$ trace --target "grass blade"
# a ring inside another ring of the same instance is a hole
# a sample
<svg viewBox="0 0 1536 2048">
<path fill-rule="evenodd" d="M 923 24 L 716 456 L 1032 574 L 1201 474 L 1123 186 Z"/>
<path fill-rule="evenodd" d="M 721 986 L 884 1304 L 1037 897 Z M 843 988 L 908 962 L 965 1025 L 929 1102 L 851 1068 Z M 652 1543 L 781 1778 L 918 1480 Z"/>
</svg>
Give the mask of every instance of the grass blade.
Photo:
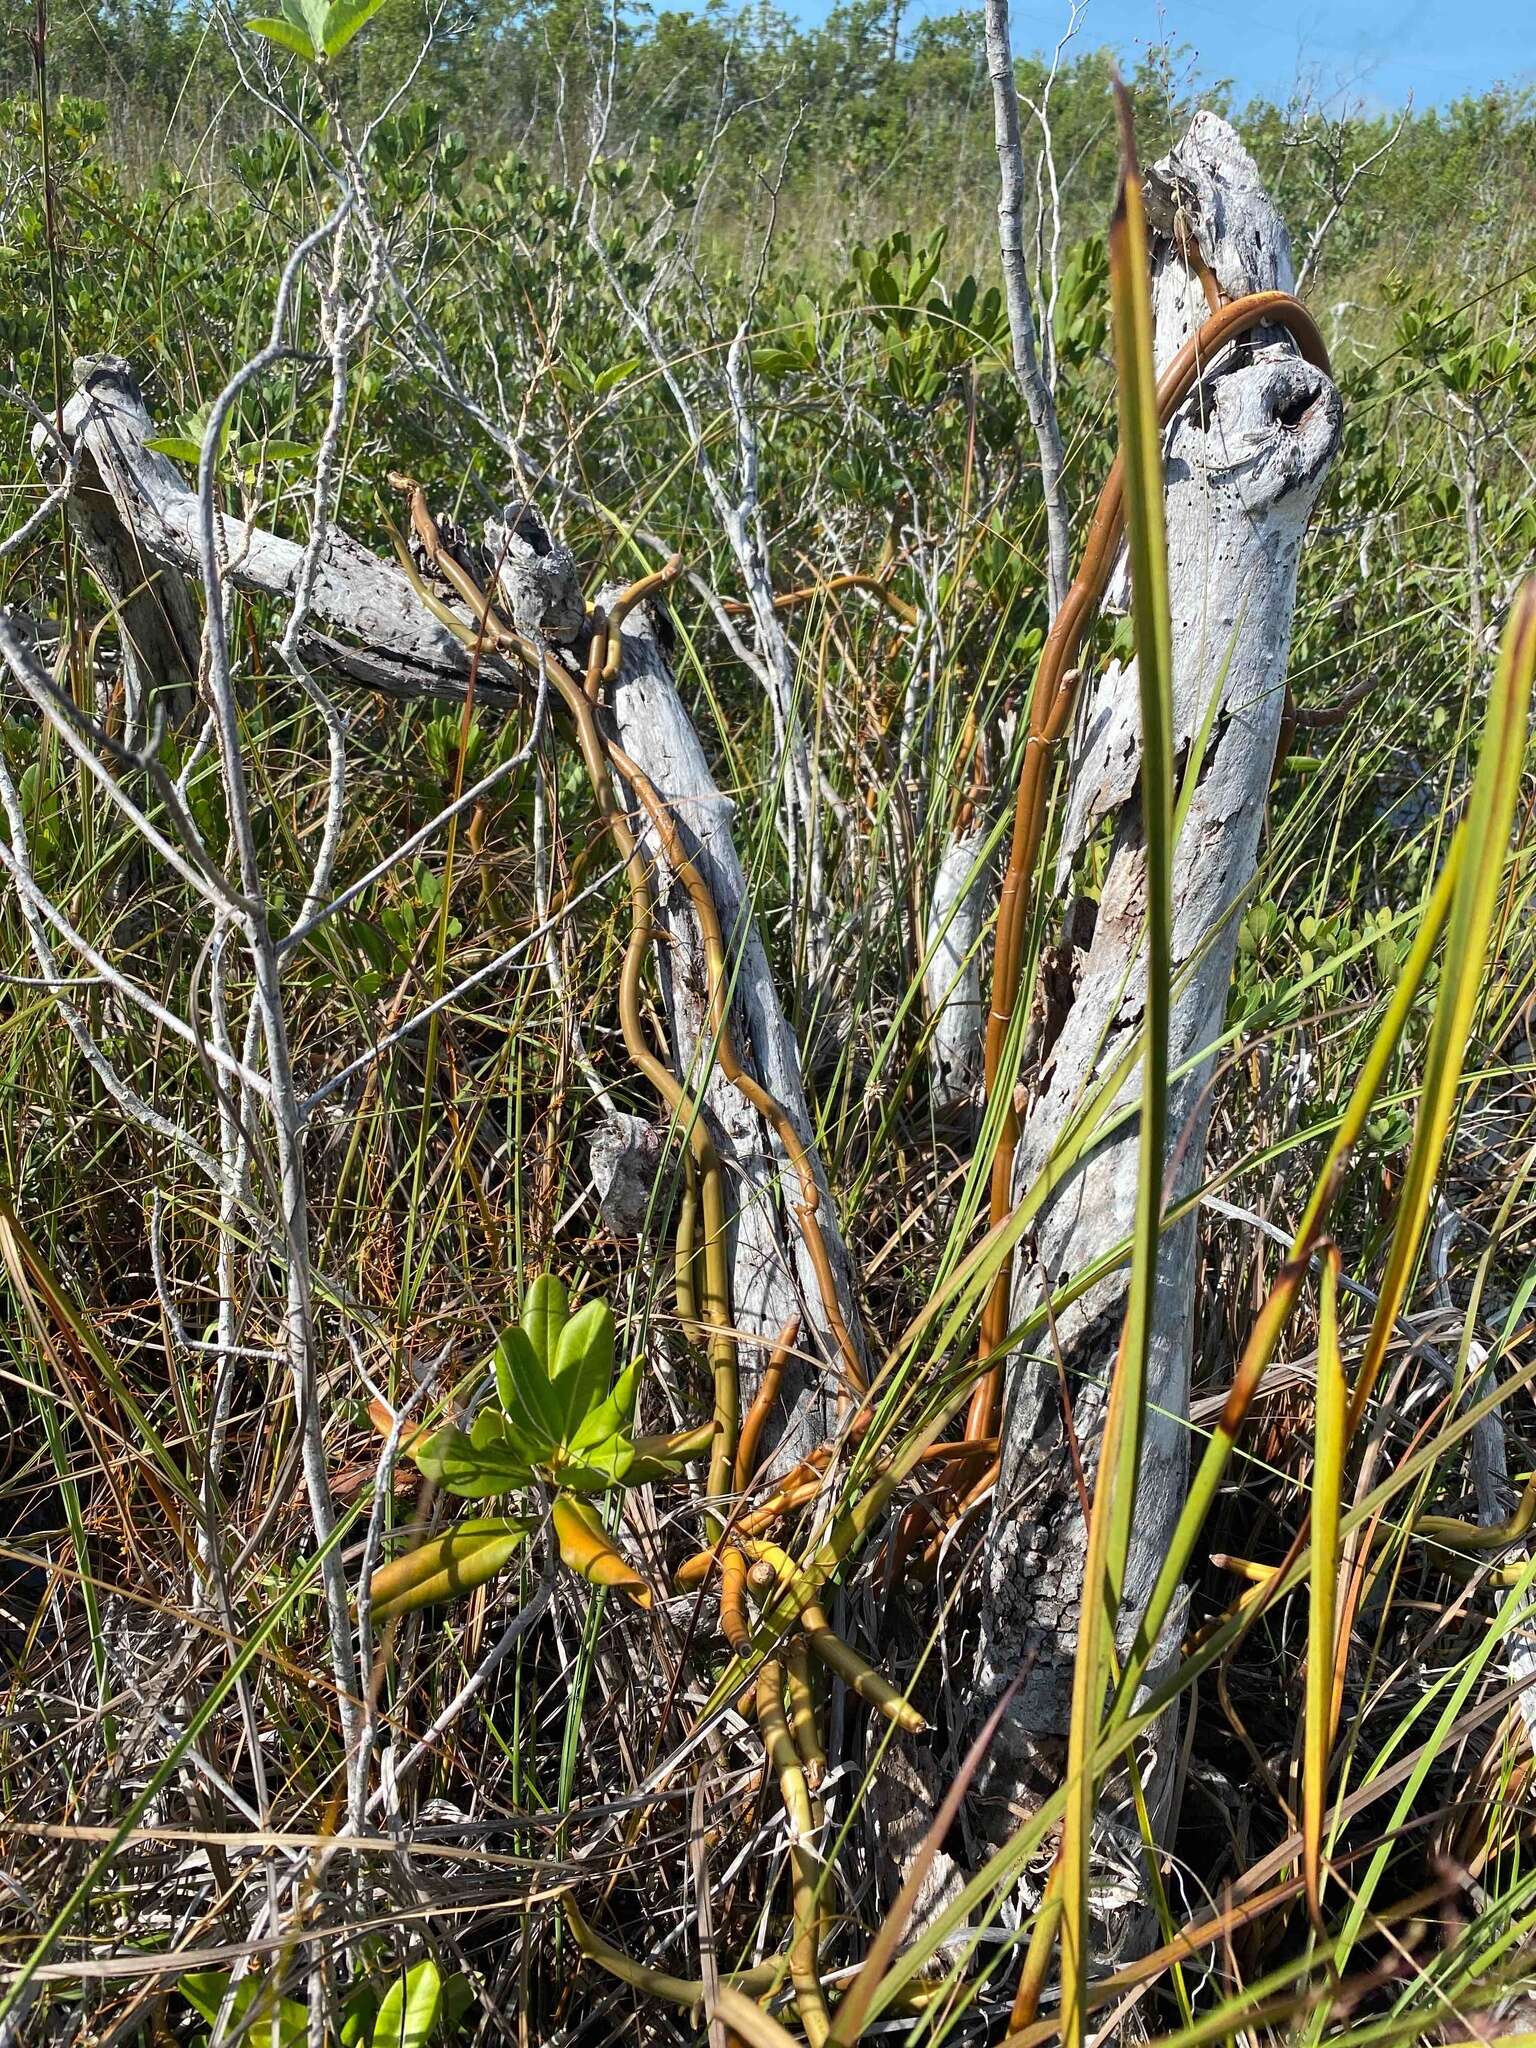
<svg viewBox="0 0 1536 2048">
<path fill-rule="evenodd" d="M 1066 1808 L 1061 1851 L 1062 2036 L 1071 2043 L 1082 2040 L 1087 2019 L 1089 1874 L 1095 1795 L 1091 1758 L 1096 1747 L 1135 1499 L 1156 1281 L 1165 1141 L 1172 933 L 1173 781 L 1171 727 L 1172 660 L 1161 459 L 1144 211 L 1128 97 L 1116 82 L 1123 159 L 1120 192 L 1110 236 L 1111 289 L 1142 734 L 1142 795 L 1147 907 L 1147 981 L 1144 1014 L 1137 1198 L 1127 1308 L 1107 1409 L 1089 1533 L 1069 1730 Z"/>
<path fill-rule="evenodd" d="M 1478 1006 L 1524 762 L 1536 652 L 1536 578 L 1525 583 L 1512 607 L 1490 696 L 1480 756 L 1465 820 L 1467 839 L 1460 881 L 1450 914 L 1442 978 L 1426 1056 L 1424 1087 L 1380 1296 L 1351 1399 L 1349 1425 L 1353 1433 L 1369 1401 L 1417 1261 Z"/>
<path fill-rule="evenodd" d="M 1116 85 L 1123 158 L 1120 198 L 1112 228 L 1110 253 L 1121 443 L 1125 456 L 1127 546 L 1130 560 L 1142 735 L 1141 790 L 1146 869 L 1147 969 L 1136 1217 L 1123 1350 L 1127 1375 L 1126 1429 L 1113 1467 L 1108 1560 L 1117 1597 L 1128 1545 L 1140 1440 L 1146 1360 L 1150 1342 L 1165 1153 L 1172 956 L 1173 773 L 1172 657 L 1160 430 L 1157 401 L 1145 215 L 1128 96 Z"/>
<path fill-rule="evenodd" d="M 908 1867 L 900 1893 L 883 1919 L 859 1971 L 840 2003 L 826 2048 L 850 2048 L 861 2037 L 873 1995 L 895 1959 L 899 1945 L 918 1902 L 926 1875 L 956 1818 L 971 1783 L 1022 1680 L 1022 1672 L 1014 1678 L 994 1706 L 972 1744 Z"/>
<path fill-rule="evenodd" d="M 1216 1497 L 1240 1428 L 1278 1346 L 1302 1285 L 1326 1217 L 1382 1088 L 1425 979 L 1458 889 L 1466 848 L 1465 831 L 1459 829 L 1452 841 L 1386 1013 L 1356 1080 L 1284 1263 L 1251 1330 L 1219 1420 L 1207 1442 L 1116 1695 L 1116 1719 L 1129 1704 L 1171 1608 L 1203 1524 Z"/>
<path fill-rule="evenodd" d="M 1338 1339 L 1337 1298 L 1341 1260 L 1337 1247 L 1329 1245 L 1323 1267 L 1318 1345 L 1309 1622 L 1303 1765 L 1303 1864 L 1309 1910 L 1321 1934 L 1322 1857 L 1329 1757 L 1333 1734 L 1336 1598 L 1344 1456 L 1348 1440 L 1346 1429 L 1347 1392 Z"/>
</svg>

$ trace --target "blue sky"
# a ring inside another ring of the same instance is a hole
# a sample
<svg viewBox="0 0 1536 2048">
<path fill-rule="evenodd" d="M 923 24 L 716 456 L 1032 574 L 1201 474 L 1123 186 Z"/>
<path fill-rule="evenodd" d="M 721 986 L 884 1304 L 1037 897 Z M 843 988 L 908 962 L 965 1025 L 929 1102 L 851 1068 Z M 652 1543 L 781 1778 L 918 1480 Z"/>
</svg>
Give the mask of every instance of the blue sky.
<svg viewBox="0 0 1536 2048">
<path fill-rule="evenodd" d="M 1536 77 L 1536 0 L 1267 0 L 1114 0 L 1089 0 L 1085 28 L 1093 38 L 1131 48 L 1167 33 L 1198 48 L 1203 69 L 1232 77 L 1240 90 L 1282 96 L 1300 73 L 1315 76 L 1326 92 L 1343 85 L 1366 99 L 1398 105 L 1411 90 L 1417 105 L 1437 104 L 1496 83 L 1521 83 Z M 1024 5 L 1014 15 L 1020 46 L 1052 38 L 1056 11 L 1050 6 Z"/>
<path fill-rule="evenodd" d="M 1496 82 L 1519 84 L 1536 82 L 1536 0 L 1089 0 L 1080 38 L 1092 45 L 1115 45 L 1129 61 L 1150 42 L 1170 38 L 1196 47 L 1204 75 L 1232 77 L 1240 97 L 1251 94 L 1283 98 L 1301 73 L 1331 97 L 1341 88 L 1373 105 L 1400 105 L 1410 91 L 1420 108 L 1483 90 Z M 1069 16 L 1067 0 L 1014 0 L 1014 36 L 1019 51 L 1051 48 Z M 914 0 L 923 12 L 949 12 L 948 0 Z M 821 0 L 801 0 L 806 15 L 818 18 L 827 11 Z"/>
</svg>

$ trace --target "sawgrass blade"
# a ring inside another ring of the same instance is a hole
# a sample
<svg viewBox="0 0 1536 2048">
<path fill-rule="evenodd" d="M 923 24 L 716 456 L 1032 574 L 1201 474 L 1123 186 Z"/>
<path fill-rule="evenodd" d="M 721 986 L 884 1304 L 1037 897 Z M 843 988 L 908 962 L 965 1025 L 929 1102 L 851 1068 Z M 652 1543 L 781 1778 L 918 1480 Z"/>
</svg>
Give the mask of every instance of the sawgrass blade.
<svg viewBox="0 0 1536 2048">
<path fill-rule="evenodd" d="M 1123 157 L 1120 200 L 1111 230 L 1110 254 L 1121 443 L 1125 453 L 1127 546 L 1130 560 L 1142 735 L 1141 800 L 1145 852 L 1147 943 L 1137 1201 L 1123 1349 L 1127 1419 L 1111 1474 L 1108 1562 L 1114 1593 L 1118 1599 L 1128 1545 L 1142 1430 L 1145 1374 L 1153 1311 L 1166 1139 L 1169 1019 L 1172 979 L 1173 748 L 1172 656 L 1161 445 L 1156 388 L 1146 226 L 1128 97 L 1116 84 Z"/>
<path fill-rule="evenodd" d="M 1329 1760 L 1333 1736 L 1336 1600 L 1344 1458 L 1348 1440 L 1346 1429 L 1347 1393 L 1338 1337 L 1337 1300 L 1341 1260 L 1337 1247 L 1329 1245 L 1323 1265 L 1318 1344 L 1310 1574 L 1310 1598 L 1303 1757 L 1303 1865 L 1309 1910 L 1320 1934 L 1323 1845 Z"/>
<path fill-rule="evenodd" d="M 1467 840 L 1460 882 L 1451 910 L 1441 982 L 1426 1055 L 1423 1089 L 1380 1296 L 1352 1394 L 1348 1424 L 1353 1432 L 1369 1401 L 1416 1266 L 1480 998 L 1525 756 L 1533 678 L 1536 674 L 1536 579 L 1526 581 L 1512 607 L 1489 700 L 1478 766 L 1465 817 Z"/>
<path fill-rule="evenodd" d="M 1126 1660 L 1107 1726 L 1123 1730 L 1115 1752 L 1124 1747 L 1123 1724 L 1143 1720 L 1135 1696 L 1216 1496 L 1247 1411 L 1278 1348 L 1331 1205 L 1343 1183 L 1349 1162 L 1383 1091 L 1409 1019 L 1436 954 L 1459 883 L 1466 847 L 1464 826 L 1453 837 L 1384 1016 L 1359 1071 L 1319 1171 L 1288 1256 L 1251 1331 L 1220 1418 L 1208 1440 L 1136 1640 Z M 882 2013 L 931 1960 L 940 1943 L 998 1887 L 1009 1884 L 1057 1819 L 1064 1796 L 1059 1793 L 1019 1830 L 888 1972 L 872 2002 L 872 2015 Z M 957 1322 L 972 1313 L 989 1273 L 980 1249 L 961 1269 L 971 1284 L 953 1313 Z M 1164 1705 L 1187 1681 L 1175 1672 L 1153 1698 Z M 1059 1886 L 1051 1892 L 1044 1940 L 1050 1940 L 1058 1907 Z M 1047 1958 L 1031 1942 L 1033 1969 L 1043 1986 Z M 1052 1305 L 1059 1315 L 1069 1289 Z M 746 1672 L 730 1674 L 739 1690 Z M 1426 1463 L 1435 1453 L 1431 1447 L 1419 1455 Z M 942 1351 L 950 1333 L 935 1348 Z"/>
<path fill-rule="evenodd" d="M 1458 830 L 1425 909 L 1390 1003 L 1352 1089 L 1287 1256 L 1252 1327 L 1220 1417 L 1203 1452 L 1118 1689 L 1114 1719 L 1127 1707 L 1170 1613 L 1184 1573 L 1221 1484 L 1239 1430 L 1286 1327 L 1330 1207 L 1341 1185 L 1350 1159 L 1383 1088 L 1414 1005 L 1423 986 L 1459 884 L 1466 847 L 1465 830 Z"/>
<path fill-rule="evenodd" d="M 1154 1308 L 1166 1130 L 1169 1007 L 1171 998 L 1173 813 L 1172 664 L 1161 448 L 1156 389 L 1145 216 L 1128 97 L 1116 82 L 1123 159 L 1119 196 L 1110 234 L 1110 276 L 1142 735 L 1141 775 L 1147 940 L 1137 1195 L 1126 1315 L 1108 1401 L 1089 1531 L 1069 1728 L 1066 1807 L 1061 1850 L 1061 1959 L 1063 2039 L 1072 2044 L 1083 2038 L 1087 2020 L 1089 1877 L 1095 1798 L 1091 1759 L 1097 1743 L 1134 1508 L 1145 1407 L 1146 1371 Z"/>
</svg>

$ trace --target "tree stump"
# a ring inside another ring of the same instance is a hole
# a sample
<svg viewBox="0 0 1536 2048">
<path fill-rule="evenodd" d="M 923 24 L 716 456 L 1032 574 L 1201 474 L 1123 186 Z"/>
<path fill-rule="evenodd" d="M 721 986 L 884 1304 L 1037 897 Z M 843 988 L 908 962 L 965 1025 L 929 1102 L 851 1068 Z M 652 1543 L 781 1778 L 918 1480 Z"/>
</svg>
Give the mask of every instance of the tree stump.
<svg viewBox="0 0 1536 2048">
<path fill-rule="evenodd" d="M 1175 987 L 1172 1019 L 1169 1204 L 1199 1186 L 1205 1158 L 1212 1046 L 1223 1028 L 1239 919 L 1255 870 L 1282 713 L 1298 563 L 1305 527 L 1341 435 L 1341 402 L 1331 380 L 1297 356 L 1289 339 L 1262 331 L 1220 355 L 1166 433 L 1166 504 L 1174 660 L 1175 753 L 1178 776 L 1194 773 L 1174 864 Z M 1063 1368 L 1091 1488 L 1128 1281 L 1124 1267 L 1103 1279 L 1056 1320 L 1052 1343 L 1010 1361 L 998 1491 L 986 1548 L 978 1716 L 1025 1663 L 1029 1666 L 994 1747 L 979 1809 L 985 1826 L 1010 1827 L 1002 1801 L 1030 1803 L 1058 1780 L 1066 1743 L 1086 1539 L 1058 1391 Z M 1015 1193 L 1035 1184 L 1084 1091 L 1132 1045 L 1141 1027 L 1145 985 L 1144 846 L 1139 806 L 1140 732 L 1135 676 L 1112 666 L 1085 695 L 1075 744 L 1058 878 L 1064 891 L 1084 840 L 1108 818 L 1114 843 L 1090 939 L 1075 955 L 1072 999 L 1042 1062 L 1015 1159 Z M 1204 112 L 1148 179 L 1154 226 L 1154 302 L 1159 370 L 1206 315 L 1205 298 L 1172 239 L 1176 209 L 1228 297 L 1292 284 L 1288 238 L 1248 156 L 1226 123 Z M 1193 1214 L 1166 1231 L 1162 1241 L 1139 1484 L 1122 1609 L 1122 1648 L 1143 1611 L 1186 1494 L 1197 1244 Z M 1052 1190 L 1014 1284 L 1015 1317 L 1130 1235 L 1137 1183 L 1139 1067 L 1115 1102 L 1133 1111 Z M 1146 1889 L 1133 1823 L 1116 1822 L 1113 1796 L 1104 1801 L 1105 1871 L 1094 1901 L 1107 1954 L 1131 1943 Z M 1172 1730 L 1166 1723 L 1148 1791 L 1165 1822 Z M 1178 1611 L 1148 1675 L 1155 1682 L 1177 1655 Z"/>
</svg>

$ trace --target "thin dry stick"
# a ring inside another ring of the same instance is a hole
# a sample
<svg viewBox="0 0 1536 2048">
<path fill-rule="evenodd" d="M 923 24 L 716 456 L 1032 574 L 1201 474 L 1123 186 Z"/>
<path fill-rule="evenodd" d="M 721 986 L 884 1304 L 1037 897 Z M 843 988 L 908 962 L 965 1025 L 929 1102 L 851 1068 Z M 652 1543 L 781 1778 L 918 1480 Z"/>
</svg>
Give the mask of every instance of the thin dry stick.
<svg viewBox="0 0 1536 2048">
<path fill-rule="evenodd" d="M 1054 399 L 1041 369 L 1023 236 L 1024 174 L 1018 94 L 1012 56 L 1008 0 L 986 0 L 984 28 L 987 64 L 992 86 L 995 140 L 1001 178 L 998 211 L 1000 253 L 1016 376 L 1037 444 L 1047 525 L 1049 602 L 1053 616 L 1065 601 L 1069 577 L 1070 537 L 1063 488 L 1064 454 Z"/>
</svg>

